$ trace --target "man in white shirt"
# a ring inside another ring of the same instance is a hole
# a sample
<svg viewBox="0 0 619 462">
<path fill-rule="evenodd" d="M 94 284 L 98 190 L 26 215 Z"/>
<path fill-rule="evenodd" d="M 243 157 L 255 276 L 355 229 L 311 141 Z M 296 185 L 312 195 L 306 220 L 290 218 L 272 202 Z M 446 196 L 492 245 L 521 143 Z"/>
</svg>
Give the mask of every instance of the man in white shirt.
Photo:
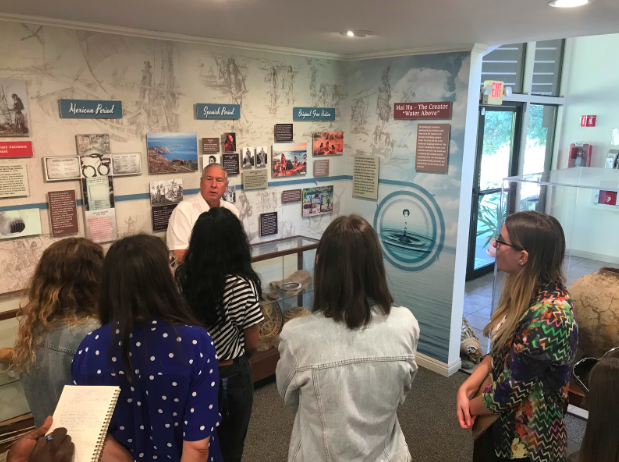
<svg viewBox="0 0 619 462">
<path fill-rule="evenodd" d="M 211 207 L 223 207 L 229 210 L 239 217 L 239 211 L 234 205 L 221 199 L 228 186 L 227 173 L 219 163 L 210 164 L 204 169 L 200 185 L 200 193 L 179 203 L 173 212 L 170 218 L 166 236 L 167 245 L 178 263 L 182 262 L 185 253 L 189 245 L 190 236 L 195 223 L 202 213 L 209 211 Z"/>
</svg>

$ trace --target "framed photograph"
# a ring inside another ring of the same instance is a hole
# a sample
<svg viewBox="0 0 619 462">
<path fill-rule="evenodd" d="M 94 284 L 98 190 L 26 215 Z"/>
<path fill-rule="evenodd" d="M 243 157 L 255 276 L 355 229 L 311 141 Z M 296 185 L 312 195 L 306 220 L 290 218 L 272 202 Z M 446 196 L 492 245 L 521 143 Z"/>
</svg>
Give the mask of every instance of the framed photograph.
<svg viewBox="0 0 619 462">
<path fill-rule="evenodd" d="M 342 155 L 344 144 L 342 131 L 338 131 L 334 132 L 318 132 L 313 134 L 313 155 Z"/>
<path fill-rule="evenodd" d="M 79 180 L 81 177 L 82 179 L 80 158 L 77 156 L 71 156 L 67 157 L 44 157 L 43 162 L 45 178 L 46 182 L 55 181 Z"/>
<path fill-rule="evenodd" d="M 275 143 L 272 149 L 272 178 L 281 177 L 303 175 L 307 174 L 307 143 Z"/>
<path fill-rule="evenodd" d="M 318 187 L 303 189 L 302 196 L 302 217 L 310 217 L 333 212 L 333 186 L 325 186 L 323 187 Z"/>
<path fill-rule="evenodd" d="M 255 167 L 258 168 L 266 168 L 268 156 L 268 148 L 266 147 L 257 147 L 256 150 L 256 156 Z"/>
<path fill-rule="evenodd" d="M 0 239 L 9 239 L 42 234 L 41 226 L 40 211 L 38 208 L 31 208 L 29 209 L 21 209 L 9 211 L 4 211 L 0 212 Z"/>
<path fill-rule="evenodd" d="M 94 154 L 103 155 L 110 154 L 110 141 L 109 134 L 93 134 L 81 135 L 77 134 L 76 137 L 77 153 L 80 157 Z"/>
<path fill-rule="evenodd" d="M 0 137 L 27 137 L 31 135 L 30 120 L 30 114 L 26 86 L 26 82 L 22 80 L 6 79 L 0 79 Z"/>
<path fill-rule="evenodd" d="M 223 200 L 234 204 L 236 201 L 236 188 L 234 184 L 229 183 L 227 189 L 222 196 Z"/>
<path fill-rule="evenodd" d="M 242 167 L 244 169 L 249 169 L 253 167 L 255 163 L 255 151 L 253 147 L 243 147 L 241 151 Z"/>
<path fill-rule="evenodd" d="M 172 179 L 174 180 L 150 181 L 150 199 L 152 207 L 157 206 L 172 205 L 180 203 L 183 199 L 183 192 L 182 179 Z"/>
<path fill-rule="evenodd" d="M 198 170 L 198 157 L 197 138 L 196 133 L 149 133 L 147 136 L 148 160 L 148 168 L 149 174 L 178 173 L 190 173 Z"/>
<path fill-rule="evenodd" d="M 225 133 L 223 137 L 223 147 L 224 145 L 223 152 L 225 153 L 229 153 L 236 152 L 236 134 L 231 132 L 229 133 Z"/>
<path fill-rule="evenodd" d="M 86 211 L 91 211 L 109 209 L 114 208 L 114 197 L 113 180 L 111 176 L 100 176 L 93 178 L 87 178 L 82 181 L 82 185 L 83 203 Z"/>
<path fill-rule="evenodd" d="M 207 155 L 202 155 L 202 170 L 208 166 L 208 165 L 218 163 L 216 164 L 221 164 L 221 155 L 219 154 L 211 154 Z"/>
<path fill-rule="evenodd" d="M 117 154 L 111 154 L 111 163 L 112 167 L 111 171 L 111 175 L 116 176 L 120 176 L 141 175 L 142 169 L 141 159 L 142 159 L 141 153 L 119 153 Z"/>
<path fill-rule="evenodd" d="M 82 178 L 93 178 L 101 176 L 108 176 L 111 172 L 111 158 L 109 154 L 102 154 L 91 152 L 90 154 L 79 156 Z"/>
</svg>

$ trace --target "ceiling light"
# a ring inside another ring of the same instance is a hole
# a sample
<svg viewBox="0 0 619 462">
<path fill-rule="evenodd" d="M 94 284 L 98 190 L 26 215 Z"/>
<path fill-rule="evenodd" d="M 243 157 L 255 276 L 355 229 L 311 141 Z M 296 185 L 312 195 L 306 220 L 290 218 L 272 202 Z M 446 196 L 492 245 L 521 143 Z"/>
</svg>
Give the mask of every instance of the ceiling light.
<svg viewBox="0 0 619 462">
<path fill-rule="evenodd" d="M 365 37 L 370 34 L 370 32 L 366 30 L 348 30 L 344 32 L 341 32 L 341 35 L 344 35 L 350 37 L 359 37 L 357 38 Z"/>
<path fill-rule="evenodd" d="M 582 6 L 593 2 L 595 0 L 553 0 L 549 2 L 550 7 L 565 8 L 570 8 Z"/>
</svg>

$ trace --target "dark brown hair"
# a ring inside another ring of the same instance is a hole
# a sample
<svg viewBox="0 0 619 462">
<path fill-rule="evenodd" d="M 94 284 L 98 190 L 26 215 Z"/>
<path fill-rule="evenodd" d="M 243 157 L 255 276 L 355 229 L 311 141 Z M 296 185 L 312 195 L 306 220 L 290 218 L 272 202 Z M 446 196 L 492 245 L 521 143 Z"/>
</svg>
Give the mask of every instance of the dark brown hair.
<svg viewBox="0 0 619 462">
<path fill-rule="evenodd" d="M 375 305 L 385 314 L 389 314 L 393 300 L 388 288 L 380 245 L 375 232 L 365 219 L 357 215 L 338 217 L 328 227 L 321 238 L 317 251 L 317 259 L 315 271 L 313 311 L 318 311 L 337 322 L 343 322 L 352 330 L 366 325 L 371 321 L 371 306 Z"/>
<path fill-rule="evenodd" d="M 101 294 L 99 306 L 99 316 L 102 325 L 112 324 L 113 337 L 108 354 L 108 359 L 118 354 L 118 345 L 120 345 L 123 369 L 131 384 L 134 376 L 131 359 L 129 353 L 130 348 L 129 341 L 136 323 L 159 319 L 172 326 L 181 324 L 190 325 L 199 325 L 181 294 L 179 293 L 170 269 L 167 247 L 160 238 L 152 235 L 139 234 L 121 239 L 111 246 L 104 260 L 101 284 Z"/>
<path fill-rule="evenodd" d="M 27 303 L 21 306 L 18 335 L 14 346 L 13 362 L 18 370 L 27 370 L 34 361 L 36 349 L 32 346 L 36 334 L 38 343 L 43 340 L 46 330 L 59 324 L 74 325 L 82 323 L 91 318 L 96 319 L 100 280 L 104 255 L 101 246 L 83 238 L 67 238 L 54 243 L 45 250 L 38 263 L 27 290 Z"/>
<path fill-rule="evenodd" d="M 619 413 L 619 357 L 609 357 L 601 360 L 592 370 L 589 376 L 589 387 L 590 391 L 587 397 L 589 408 L 589 415 L 586 429 L 579 456 L 579 462 L 619 462 L 619 426 L 617 420 Z"/>
</svg>

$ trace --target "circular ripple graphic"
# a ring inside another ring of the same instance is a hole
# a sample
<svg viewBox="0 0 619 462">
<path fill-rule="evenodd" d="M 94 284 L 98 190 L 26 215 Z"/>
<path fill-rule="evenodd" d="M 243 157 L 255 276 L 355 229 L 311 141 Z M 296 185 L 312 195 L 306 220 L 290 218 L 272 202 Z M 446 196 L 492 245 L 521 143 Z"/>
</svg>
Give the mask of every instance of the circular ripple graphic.
<svg viewBox="0 0 619 462">
<path fill-rule="evenodd" d="M 413 184 L 409 184 L 410 191 L 399 191 L 389 194 L 382 200 L 377 209 L 374 220 L 374 227 L 378 235 L 385 258 L 396 267 L 408 271 L 419 271 L 428 267 L 437 259 L 444 245 L 445 233 L 445 225 L 443 216 L 435 199 L 425 189 Z"/>
</svg>

